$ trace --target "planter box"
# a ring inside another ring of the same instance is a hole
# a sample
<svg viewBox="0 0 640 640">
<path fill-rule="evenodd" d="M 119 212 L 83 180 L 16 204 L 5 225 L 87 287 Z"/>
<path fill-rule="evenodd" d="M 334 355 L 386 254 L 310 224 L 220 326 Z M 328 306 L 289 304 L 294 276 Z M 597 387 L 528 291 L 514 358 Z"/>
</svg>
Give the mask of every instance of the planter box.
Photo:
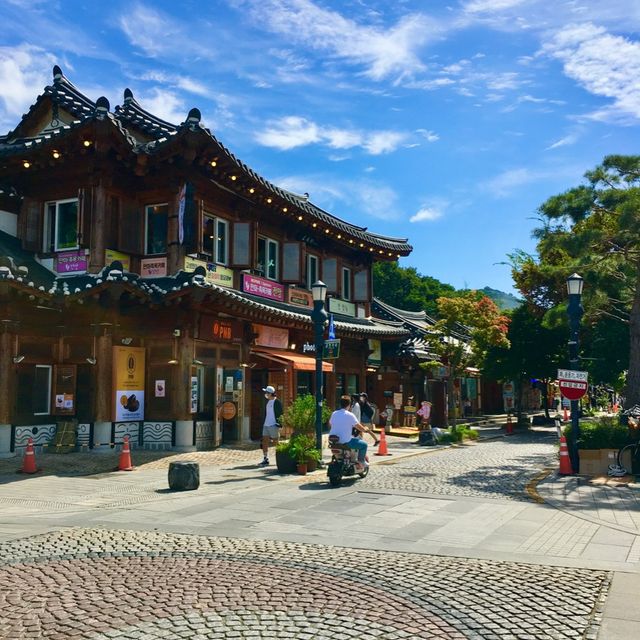
<svg viewBox="0 0 640 640">
<path fill-rule="evenodd" d="M 291 474 L 296 473 L 297 469 L 297 463 L 295 459 L 291 457 L 287 452 L 283 453 L 276 451 L 276 464 L 278 472 L 282 474 Z"/>
<path fill-rule="evenodd" d="M 609 465 L 616 464 L 618 449 L 607 449 L 589 450 L 579 449 L 580 467 L 580 474 L 593 476 L 600 475 L 606 475 L 608 470 Z M 631 462 L 631 451 L 626 451 L 621 462 L 624 467 L 630 472 L 632 471 Z"/>
</svg>

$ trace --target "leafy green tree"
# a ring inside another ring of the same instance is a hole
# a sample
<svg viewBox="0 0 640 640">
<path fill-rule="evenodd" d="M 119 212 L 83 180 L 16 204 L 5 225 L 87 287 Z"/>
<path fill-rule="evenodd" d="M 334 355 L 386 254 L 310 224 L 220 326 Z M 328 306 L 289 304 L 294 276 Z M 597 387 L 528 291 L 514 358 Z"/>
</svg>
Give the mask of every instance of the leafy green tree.
<svg viewBox="0 0 640 640">
<path fill-rule="evenodd" d="M 538 259 L 520 252 L 511 256 L 515 283 L 527 300 L 547 310 L 547 320 L 551 322 L 566 310 L 565 280 L 573 272 L 579 272 L 585 279 L 583 301 L 585 308 L 584 324 L 592 325 L 608 318 L 627 325 L 629 334 L 626 406 L 640 403 L 640 156 L 612 156 L 605 157 L 601 165 L 585 174 L 586 183 L 547 200 L 539 209 L 542 226 L 536 230 Z M 602 325 L 600 331 L 607 331 L 607 325 Z"/>
<path fill-rule="evenodd" d="M 547 383 L 556 378 L 557 370 L 566 358 L 566 332 L 563 327 L 544 327 L 541 314 L 524 303 L 512 312 L 507 336 L 509 341 L 509 346 L 501 345 L 490 348 L 485 361 L 482 373 L 493 379 L 504 381 L 514 380 L 515 389 L 515 406 L 519 422 L 521 418 L 523 382 L 528 379 L 538 379 L 541 383 L 539 387 L 543 395 L 545 414 L 549 419 L 547 396 Z"/>
<path fill-rule="evenodd" d="M 432 277 L 420 275 L 414 267 L 405 268 L 401 267 L 395 261 L 386 263 L 375 263 L 373 269 L 373 285 L 374 295 L 391 306 L 411 311 L 425 311 L 432 316 L 437 310 L 437 299 L 441 296 L 454 294 L 455 290 L 451 285 L 445 284 Z"/>
<path fill-rule="evenodd" d="M 437 299 L 437 313 L 438 319 L 425 338 L 431 351 L 438 356 L 439 361 L 423 363 L 422 367 L 427 368 L 444 363 L 451 369 L 447 381 L 447 390 L 449 402 L 449 415 L 455 425 L 456 411 L 454 393 L 454 380 L 463 375 L 466 368 L 470 366 L 482 367 L 492 347 L 500 346 L 507 347 L 508 318 L 502 314 L 496 304 L 489 298 L 472 291 L 453 297 L 441 297 Z"/>
</svg>

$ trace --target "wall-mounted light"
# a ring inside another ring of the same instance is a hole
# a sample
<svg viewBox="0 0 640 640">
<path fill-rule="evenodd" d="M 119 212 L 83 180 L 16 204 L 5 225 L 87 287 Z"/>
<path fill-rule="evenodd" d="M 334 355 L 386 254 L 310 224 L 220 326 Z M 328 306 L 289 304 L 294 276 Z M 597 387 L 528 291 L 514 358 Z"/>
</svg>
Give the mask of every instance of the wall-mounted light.
<svg viewBox="0 0 640 640">
<path fill-rule="evenodd" d="M 57 150 L 53 150 L 52 152 L 52 156 L 54 159 L 58 159 L 61 157 L 61 153 Z"/>
<path fill-rule="evenodd" d="M 92 141 L 87 139 L 86 138 L 83 142 L 84 147 L 90 147 L 92 143 Z"/>
<path fill-rule="evenodd" d="M 240 364 L 241 369 L 242 368 L 247 368 L 252 369 L 255 367 L 257 363 L 244 363 L 244 362 Z"/>
<path fill-rule="evenodd" d="M 12 358 L 14 364 L 18 364 L 22 362 L 25 358 L 25 356 L 23 355 L 17 355 Z"/>
<path fill-rule="evenodd" d="M 177 339 L 180 334 L 180 330 L 173 330 L 173 346 L 172 357 L 167 363 L 171 365 L 177 365 L 179 362 L 177 356 Z"/>
<path fill-rule="evenodd" d="M 291 350 L 295 350 L 297 345 L 295 344 L 297 343 L 291 343 L 290 348 Z"/>
<path fill-rule="evenodd" d="M 29 161 L 25 160 L 23 160 L 22 164 L 25 169 L 26 169 L 30 168 L 31 164 Z"/>
<path fill-rule="evenodd" d="M 121 339 L 121 343 L 126 346 L 130 345 L 132 343 L 133 339 L 134 338 L 128 337 L 126 337 Z"/>
<path fill-rule="evenodd" d="M 91 365 L 95 365 L 97 361 L 96 358 L 96 336 L 94 335 L 92 339 L 92 349 L 91 356 L 86 358 L 86 362 Z"/>
<path fill-rule="evenodd" d="M 193 365 L 201 365 L 205 364 L 201 360 L 194 358 L 192 362 Z"/>
<path fill-rule="evenodd" d="M 94 357 L 87 357 L 86 360 L 87 363 L 91 365 L 95 365 L 97 362 L 96 358 Z"/>
</svg>

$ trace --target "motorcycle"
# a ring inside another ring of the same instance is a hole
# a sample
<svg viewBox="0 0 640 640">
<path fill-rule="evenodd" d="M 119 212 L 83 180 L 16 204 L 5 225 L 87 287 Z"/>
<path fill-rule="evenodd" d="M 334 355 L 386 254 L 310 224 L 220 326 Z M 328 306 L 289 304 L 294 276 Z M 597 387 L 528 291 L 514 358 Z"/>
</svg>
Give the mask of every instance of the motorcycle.
<svg viewBox="0 0 640 640">
<path fill-rule="evenodd" d="M 329 436 L 329 444 L 332 454 L 332 458 L 330 462 L 327 466 L 327 474 L 331 486 L 335 487 L 340 486 L 343 476 L 358 476 L 363 479 L 368 475 L 369 469 L 368 463 L 363 470 L 359 472 L 356 469 L 358 451 L 350 447 L 346 444 L 340 444 L 338 436 Z"/>
</svg>

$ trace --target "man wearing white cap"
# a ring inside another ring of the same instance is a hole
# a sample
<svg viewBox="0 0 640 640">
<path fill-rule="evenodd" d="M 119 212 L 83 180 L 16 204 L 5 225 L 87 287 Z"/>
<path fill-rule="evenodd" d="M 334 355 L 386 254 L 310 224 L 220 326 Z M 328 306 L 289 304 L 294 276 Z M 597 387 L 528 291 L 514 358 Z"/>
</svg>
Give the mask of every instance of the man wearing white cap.
<svg viewBox="0 0 640 640">
<path fill-rule="evenodd" d="M 262 389 L 265 394 L 265 398 L 267 399 L 265 417 L 262 434 L 262 447 L 264 458 L 261 464 L 265 466 L 269 464 L 268 452 L 270 441 L 275 447 L 278 443 L 279 437 L 280 422 L 283 411 L 282 403 L 276 396 L 276 391 L 273 386 L 269 385 Z"/>
</svg>

